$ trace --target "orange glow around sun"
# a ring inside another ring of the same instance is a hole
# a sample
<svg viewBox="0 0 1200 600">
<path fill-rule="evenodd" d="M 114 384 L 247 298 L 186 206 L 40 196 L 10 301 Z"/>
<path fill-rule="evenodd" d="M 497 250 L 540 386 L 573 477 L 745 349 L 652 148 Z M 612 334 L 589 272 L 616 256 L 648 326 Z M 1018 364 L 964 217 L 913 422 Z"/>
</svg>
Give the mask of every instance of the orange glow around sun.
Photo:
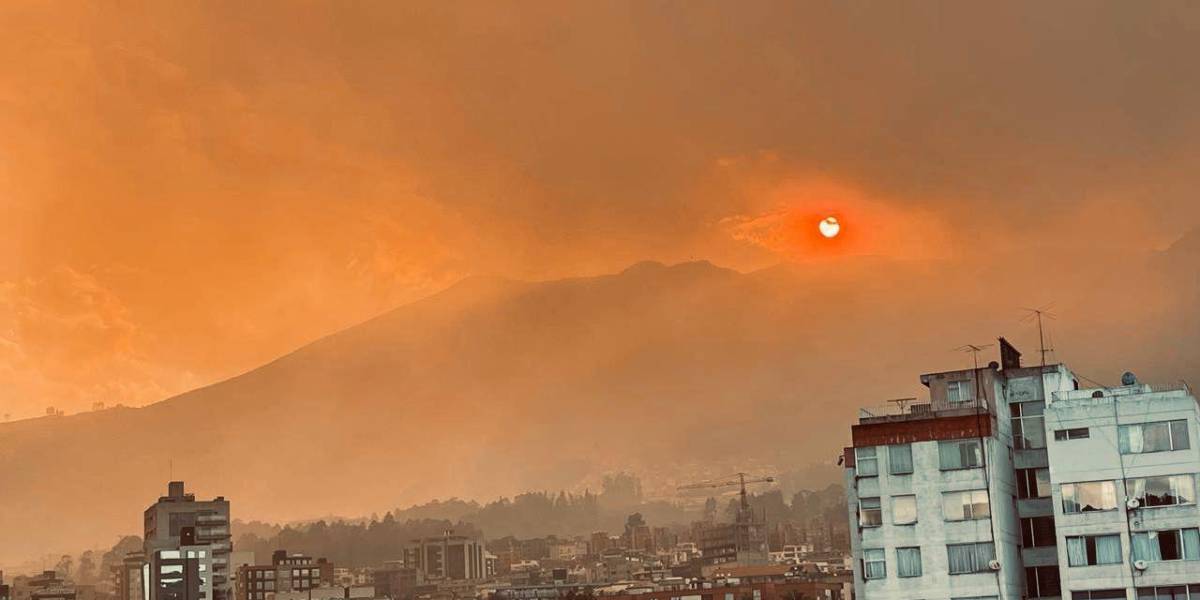
<svg viewBox="0 0 1200 600">
<path fill-rule="evenodd" d="M 756 214 L 742 216 L 725 221 L 733 238 L 762 247 L 782 257 L 801 260 L 832 257 L 873 255 L 907 259 L 936 257 L 948 247 L 946 232 L 937 216 L 915 208 L 902 208 L 902 203 L 869 196 L 853 186 L 819 179 L 793 181 L 762 191 L 765 203 L 772 208 Z"/>
</svg>

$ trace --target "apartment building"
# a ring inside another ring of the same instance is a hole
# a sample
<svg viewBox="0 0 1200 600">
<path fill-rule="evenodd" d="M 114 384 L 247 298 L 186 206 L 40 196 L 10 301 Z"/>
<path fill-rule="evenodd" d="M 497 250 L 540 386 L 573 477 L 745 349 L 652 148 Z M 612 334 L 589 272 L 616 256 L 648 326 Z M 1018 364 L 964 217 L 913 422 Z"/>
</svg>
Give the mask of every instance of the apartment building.
<svg viewBox="0 0 1200 600">
<path fill-rule="evenodd" d="M 921 381 L 930 389 L 928 402 L 908 401 L 890 414 L 864 412 L 852 430 L 853 445 L 845 454 L 856 594 L 867 600 L 1062 598 L 1077 600 L 1185 598 L 1200 591 L 1200 553 L 1200 521 L 1195 502 L 1195 478 L 1200 469 L 1196 435 L 1197 401 L 1183 386 L 1151 386 L 1139 383 L 1128 373 L 1117 388 L 1080 389 L 1077 376 L 1064 365 L 1021 367 L 1019 353 L 1001 338 L 1001 361 L 981 368 L 921 375 Z"/>
<path fill-rule="evenodd" d="M 1200 595 L 1200 515 L 1196 501 L 1196 477 L 1200 470 L 1200 439 L 1196 438 L 1200 414 L 1196 399 L 1184 385 L 1150 386 L 1127 373 L 1118 387 L 1062 391 L 1053 396 L 1044 413 L 1048 438 L 1050 492 L 1056 525 L 1062 590 L 1076 600 L 1123 598 L 1180 600 Z"/>
<path fill-rule="evenodd" d="M 284 592 L 302 592 L 333 585 L 334 577 L 334 565 L 322 558 L 314 560 L 311 556 L 300 554 L 290 554 L 285 550 L 276 550 L 272 556 L 272 563 L 268 565 L 244 565 L 239 567 L 236 574 L 236 600 L 266 600 Z"/>
<path fill-rule="evenodd" d="M 223 496 L 204 501 L 185 491 L 184 481 L 173 481 L 168 483 L 168 494 L 161 497 L 144 511 L 144 526 L 143 547 L 145 558 L 150 567 L 145 574 L 146 600 L 231 600 L 233 591 L 229 573 L 229 556 L 232 549 L 230 528 L 230 504 Z"/>
<path fill-rule="evenodd" d="M 482 540 L 471 536 L 455 535 L 449 532 L 441 537 L 433 537 L 414 540 L 405 548 L 403 562 L 404 566 L 417 569 L 425 580 L 435 581 L 440 580 L 462 581 L 483 579 L 495 573 L 495 564 L 486 551 Z"/>
</svg>

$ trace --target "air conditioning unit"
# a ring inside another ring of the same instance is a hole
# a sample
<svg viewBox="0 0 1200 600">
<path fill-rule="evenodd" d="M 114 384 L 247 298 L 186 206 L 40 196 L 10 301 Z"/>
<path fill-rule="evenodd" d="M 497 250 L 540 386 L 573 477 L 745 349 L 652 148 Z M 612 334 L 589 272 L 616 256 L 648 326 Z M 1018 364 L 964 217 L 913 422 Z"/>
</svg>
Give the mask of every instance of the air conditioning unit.
<svg viewBox="0 0 1200 600">
<path fill-rule="evenodd" d="M 1145 571 L 1148 567 L 1147 561 L 1143 560 L 1136 560 L 1133 564 L 1134 569 L 1141 571 Z"/>
<path fill-rule="evenodd" d="M 988 567 L 993 571 L 999 571 L 1001 568 L 1001 561 L 993 559 L 988 563 Z"/>
<path fill-rule="evenodd" d="M 1140 500 L 1137 498 L 1131 498 L 1127 500 L 1127 510 L 1135 510 L 1140 508 Z"/>
</svg>

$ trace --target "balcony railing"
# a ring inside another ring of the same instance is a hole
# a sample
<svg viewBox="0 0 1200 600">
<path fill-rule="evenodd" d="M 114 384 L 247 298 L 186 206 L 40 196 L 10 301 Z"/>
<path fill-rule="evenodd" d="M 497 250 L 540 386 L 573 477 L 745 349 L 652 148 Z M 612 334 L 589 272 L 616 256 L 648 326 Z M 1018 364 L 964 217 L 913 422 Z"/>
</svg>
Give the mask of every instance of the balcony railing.
<svg viewBox="0 0 1200 600">
<path fill-rule="evenodd" d="M 1186 382 L 1179 381 L 1168 383 L 1139 383 L 1128 386 L 1120 386 L 1061 391 L 1052 393 L 1052 401 L 1065 401 L 1091 399 L 1119 398 L 1144 395 L 1148 394 L 1174 392 L 1180 391 L 1189 394 L 1193 393 Z"/>
</svg>

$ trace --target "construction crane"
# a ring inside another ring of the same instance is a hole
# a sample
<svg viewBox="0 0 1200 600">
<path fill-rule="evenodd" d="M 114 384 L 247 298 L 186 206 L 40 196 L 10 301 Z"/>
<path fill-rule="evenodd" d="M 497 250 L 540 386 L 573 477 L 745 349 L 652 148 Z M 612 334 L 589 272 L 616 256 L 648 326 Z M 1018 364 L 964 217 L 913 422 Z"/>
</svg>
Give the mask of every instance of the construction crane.
<svg viewBox="0 0 1200 600">
<path fill-rule="evenodd" d="M 746 485 L 760 483 L 773 483 L 777 480 L 771 476 L 755 478 L 748 478 L 746 473 L 739 472 L 728 478 L 724 478 L 680 486 L 676 489 L 681 490 L 705 489 L 738 486 L 740 499 L 739 520 L 750 515 L 750 507 L 748 499 Z"/>
</svg>

